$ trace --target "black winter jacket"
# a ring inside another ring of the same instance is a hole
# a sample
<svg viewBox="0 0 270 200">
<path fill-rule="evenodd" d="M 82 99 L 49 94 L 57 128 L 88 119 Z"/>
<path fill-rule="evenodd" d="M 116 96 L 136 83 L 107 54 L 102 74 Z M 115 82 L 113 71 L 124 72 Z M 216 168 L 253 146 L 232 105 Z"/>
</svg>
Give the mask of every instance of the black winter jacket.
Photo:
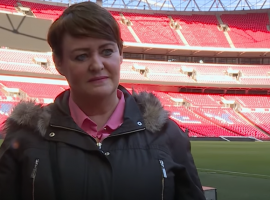
<svg viewBox="0 0 270 200">
<path fill-rule="evenodd" d="M 5 123 L 6 137 L 0 150 L 0 200 L 205 200 L 204 196 L 190 150 L 190 144 L 187 137 L 179 127 L 173 121 L 168 118 L 168 112 L 163 109 L 160 102 L 153 94 L 144 92 L 137 94 L 130 95 L 125 89 L 120 87 L 124 94 L 126 103 L 124 115 L 124 123 L 100 144 L 78 127 L 71 117 L 68 105 L 69 90 L 64 92 L 58 96 L 53 104 L 43 107 L 32 102 L 22 102 L 17 105 Z"/>
</svg>

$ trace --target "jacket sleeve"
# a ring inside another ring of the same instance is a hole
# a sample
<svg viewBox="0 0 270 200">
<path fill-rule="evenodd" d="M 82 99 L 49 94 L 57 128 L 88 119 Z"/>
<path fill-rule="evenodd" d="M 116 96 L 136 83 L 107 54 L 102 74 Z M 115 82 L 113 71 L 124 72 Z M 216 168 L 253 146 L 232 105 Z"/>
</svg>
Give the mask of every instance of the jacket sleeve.
<svg viewBox="0 0 270 200">
<path fill-rule="evenodd" d="M 175 122 L 171 121 L 168 123 L 171 124 L 169 129 L 173 128 L 169 131 L 174 134 L 168 134 L 172 137 L 170 139 L 171 143 L 172 153 L 174 161 L 178 164 L 178 166 L 175 171 L 175 200 L 205 200 L 205 198 L 201 183 L 198 174 L 191 152 L 191 145 L 188 137 L 179 127 Z"/>
<path fill-rule="evenodd" d="M 3 143 L 0 148 L 0 196 L 1 200 L 19 200 L 19 193 L 20 195 L 19 184 L 20 180 L 19 179 L 19 167 L 17 162 L 15 158 L 16 157 L 15 155 L 16 143 L 13 143 L 14 140 L 8 135 L 7 135 Z"/>
</svg>

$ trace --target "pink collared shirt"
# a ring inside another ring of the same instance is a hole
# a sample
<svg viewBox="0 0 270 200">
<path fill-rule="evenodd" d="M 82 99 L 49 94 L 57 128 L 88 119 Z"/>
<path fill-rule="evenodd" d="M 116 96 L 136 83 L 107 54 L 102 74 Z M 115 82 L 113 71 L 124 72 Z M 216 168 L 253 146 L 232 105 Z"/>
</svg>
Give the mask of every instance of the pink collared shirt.
<svg viewBox="0 0 270 200">
<path fill-rule="evenodd" d="M 70 96 L 69 99 L 69 105 L 71 116 L 75 122 L 80 128 L 93 137 L 98 139 L 100 141 L 104 140 L 107 137 L 115 130 L 119 127 L 120 127 L 123 122 L 124 111 L 125 107 L 125 100 L 122 91 L 118 90 L 117 91 L 117 96 L 119 100 L 119 101 L 114 111 L 107 122 L 102 129 L 98 131 L 96 123 L 91 120 L 77 105 Z"/>
</svg>

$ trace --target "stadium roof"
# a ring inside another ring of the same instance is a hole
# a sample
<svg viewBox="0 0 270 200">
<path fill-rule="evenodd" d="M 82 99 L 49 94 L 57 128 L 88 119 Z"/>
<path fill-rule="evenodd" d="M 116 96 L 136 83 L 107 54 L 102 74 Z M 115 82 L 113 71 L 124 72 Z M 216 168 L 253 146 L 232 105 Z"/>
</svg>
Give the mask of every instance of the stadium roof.
<svg viewBox="0 0 270 200">
<path fill-rule="evenodd" d="M 270 0 L 93 0 L 96 1 L 102 1 L 103 7 L 111 8 L 134 9 L 151 10 L 155 11 L 159 10 L 168 11 L 226 11 L 243 10 L 247 10 L 270 9 Z M 84 1 L 86 0 L 48 0 L 46 1 L 65 3 L 71 4 Z"/>
</svg>

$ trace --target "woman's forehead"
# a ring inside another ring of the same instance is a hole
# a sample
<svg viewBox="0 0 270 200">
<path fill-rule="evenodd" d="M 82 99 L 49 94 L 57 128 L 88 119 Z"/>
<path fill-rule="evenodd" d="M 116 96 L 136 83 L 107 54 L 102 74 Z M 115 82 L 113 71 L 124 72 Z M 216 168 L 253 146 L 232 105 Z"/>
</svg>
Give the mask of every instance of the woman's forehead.
<svg viewBox="0 0 270 200">
<path fill-rule="evenodd" d="M 96 48 L 102 48 L 108 46 L 113 46 L 113 47 L 117 46 L 116 42 L 104 39 L 95 38 L 89 37 L 85 37 L 81 38 L 77 37 L 73 37 L 69 35 L 66 35 L 63 39 L 63 45 L 64 49 L 73 51 L 76 49 L 89 48 L 87 49 Z"/>
</svg>

